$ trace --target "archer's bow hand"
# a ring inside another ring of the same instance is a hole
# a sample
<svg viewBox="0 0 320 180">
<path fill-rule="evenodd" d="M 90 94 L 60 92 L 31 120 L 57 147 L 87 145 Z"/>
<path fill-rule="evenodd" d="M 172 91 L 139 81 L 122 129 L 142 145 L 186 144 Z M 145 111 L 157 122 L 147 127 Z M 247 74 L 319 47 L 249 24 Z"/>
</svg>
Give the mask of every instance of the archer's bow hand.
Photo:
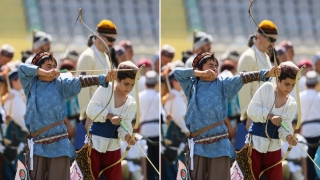
<svg viewBox="0 0 320 180">
<path fill-rule="evenodd" d="M 266 77 L 279 77 L 281 73 L 281 69 L 278 65 L 278 67 L 272 67 L 268 72 L 266 75 Z"/>
<path fill-rule="evenodd" d="M 115 71 L 109 71 L 106 78 L 106 82 L 109 82 L 115 80 L 117 76 L 117 72 Z"/>
<path fill-rule="evenodd" d="M 134 140 L 133 140 L 131 135 L 129 134 L 128 133 L 125 137 L 125 139 L 129 146 L 130 145 L 135 145 L 135 142 L 139 139 L 136 137 L 134 137 Z"/>
<path fill-rule="evenodd" d="M 296 146 L 297 145 L 297 141 L 293 139 L 295 138 L 290 134 L 290 135 L 287 136 L 286 139 L 289 144 L 293 146 Z"/>
</svg>

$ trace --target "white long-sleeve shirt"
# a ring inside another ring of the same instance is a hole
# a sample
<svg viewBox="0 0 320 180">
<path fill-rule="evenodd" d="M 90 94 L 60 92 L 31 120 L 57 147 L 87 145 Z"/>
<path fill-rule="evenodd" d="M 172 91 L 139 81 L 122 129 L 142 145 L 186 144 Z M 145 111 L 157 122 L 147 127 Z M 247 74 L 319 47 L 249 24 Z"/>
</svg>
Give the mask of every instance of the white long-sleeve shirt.
<svg viewBox="0 0 320 180">
<path fill-rule="evenodd" d="M 156 124 L 155 122 L 151 123 L 143 124 L 140 131 L 141 135 L 145 136 L 146 137 L 157 137 L 159 136 L 159 132 L 160 112 L 160 107 L 159 109 L 160 99 L 159 94 L 156 90 L 152 89 L 146 89 L 139 93 L 140 103 L 140 113 L 141 111 L 140 123 L 141 123 L 153 120 L 159 120 Z"/>
<path fill-rule="evenodd" d="M 248 107 L 247 114 L 251 118 L 253 122 L 266 123 L 267 117 L 271 109 L 275 99 L 274 84 L 270 83 L 271 82 L 266 82 L 260 87 L 254 95 Z M 271 142 L 266 138 L 258 136 L 252 135 L 253 144 L 253 148 L 262 153 L 266 153 L 268 151 L 275 151 L 281 149 L 281 140 L 287 143 L 286 138 L 289 134 L 282 126 L 278 130 L 280 139 L 272 139 Z M 282 120 L 286 125 L 289 128 L 290 134 L 293 134 L 292 121 L 295 116 L 297 109 L 297 105 L 295 99 L 289 95 L 287 102 L 283 106 L 279 108 L 273 107 L 271 113 L 275 115 L 281 116 Z M 272 123 L 270 120 L 268 123 Z"/>
<path fill-rule="evenodd" d="M 185 115 L 187 110 L 187 103 L 186 105 L 179 91 L 172 89 L 171 93 L 172 93 L 174 97 L 166 101 L 164 107 L 167 113 L 171 113 L 172 118 L 175 124 L 180 128 L 183 133 L 185 133 L 189 132 L 189 131 L 186 126 L 184 118 Z M 171 110 L 172 108 L 172 112 L 170 112 Z"/>
<path fill-rule="evenodd" d="M 115 108 L 115 100 L 113 95 L 108 107 L 104 108 L 109 100 L 111 93 L 112 87 L 110 82 L 108 88 L 100 87 L 96 91 L 90 101 L 86 112 L 87 116 L 95 122 L 106 122 L 108 113 L 112 113 L 112 114 L 120 116 L 128 129 L 129 133 L 131 134 L 133 129 L 131 123 L 131 122 L 134 117 L 136 113 L 136 103 L 133 97 L 132 98 L 129 94 L 126 101 L 122 106 Z M 119 139 L 115 139 L 100 137 L 101 136 L 92 135 L 93 148 L 100 152 L 104 153 L 107 151 L 113 151 L 121 148 L 121 143 L 120 139 L 125 142 L 125 137 L 128 133 L 120 126 L 117 130 Z M 101 113 L 95 120 L 95 118 L 101 111 Z M 115 132 L 116 134 L 116 129 Z"/>
<path fill-rule="evenodd" d="M 25 124 L 24 117 L 24 116 L 26 112 L 26 103 L 24 99 L 23 100 L 24 95 L 23 91 L 18 91 L 14 89 L 11 89 L 11 93 L 13 94 L 13 98 L 11 99 L 6 100 L 4 104 L 4 109 L 6 112 L 6 113 L 10 115 L 15 123 L 20 126 L 22 130 L 28 132 L 28 131 Z"/>
<path fill-rule="evenodd" d="M 312 89 L 306 89 L 306 90 L 300 93 L 301 113 L 301 123 L 314 120 L 320 120 L 320 95 L 316 90 Z M 309 124 L 306 124 L 301 127 L 301 135 L 305 137 L 315 137 L 320 136 L 320 123 L 313 123 Z"/>
</svg>

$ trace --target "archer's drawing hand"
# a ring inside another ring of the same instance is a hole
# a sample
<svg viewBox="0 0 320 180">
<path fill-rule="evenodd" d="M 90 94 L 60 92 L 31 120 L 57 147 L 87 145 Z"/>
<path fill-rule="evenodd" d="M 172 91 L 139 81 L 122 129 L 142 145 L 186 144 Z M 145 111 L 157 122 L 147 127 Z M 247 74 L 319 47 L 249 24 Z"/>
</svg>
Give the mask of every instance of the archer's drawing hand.
<svg viewBox="0 0 320 180">
<path fill-rule="evenodd" d="M 266 77 L 279 77 L 281 73 L 281 69 L 278 65 L 278 67 L 272 67 L 268 72 L 266 75 Z"/>
<path fill-rule="evenodd" d="M 281 122 L 281 120 L 280 116 L 274 116 L 271 118 L 271 122 L 276 126 L 280 126 Z"/>
<path fill-rule="evenodd" d="M 295 146 L 297 145 L 297 142 L 294 140 L 292 135 L 288 135 L 286 138 L 287 141 L 290 145 Z"/>
<path fill-rule="evenodd" d="M 110 120 L 113 125 L 120 125 L 121 118 L 118 116 L 114 116 L 110 119 L 112 120 Z"/>
<path fill-rule="evenodd" d="M 106 82 L 109 82 L 115 80 L 117 76 L 117 72 L 112 70 L 113 71 L 109 71 L 106 78 Z"/>
<path fill-rule="evenodd" d="M 205 81 L 212 81 L 216 80 L 216 79 L 218 75 L 218 74 L 211 69 L 206 70 L 202 71 L 198 70 L 194 70 L 194 74 L 196 77 L 200 77 Z"/>
</svg>

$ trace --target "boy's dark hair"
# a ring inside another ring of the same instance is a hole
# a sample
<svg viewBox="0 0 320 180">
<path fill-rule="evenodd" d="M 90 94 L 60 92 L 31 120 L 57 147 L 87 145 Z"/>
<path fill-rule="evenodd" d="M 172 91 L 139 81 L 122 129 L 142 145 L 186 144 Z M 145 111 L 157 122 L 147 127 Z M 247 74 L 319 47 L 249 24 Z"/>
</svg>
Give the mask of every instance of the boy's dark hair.
<svg viewBox="0 0 320 180">
<path fill-rule="evenodd" d="M 42 51 L 44 52 L 40 52 L 36 54 L 32 61 L 32 64 L 37 65 L 35 66 L 41 67 L 41 65 L 48 61 L 52 61 L 56 63 L 57 66 L 57 62 L 56 60 L 52 55 L 52 54 L 47 51 Z"/>
<path fill-rule="evenodd" d="M 292 79 L 296 79 L 296 76 L 299 70 L 299 69 L 295 64 L 290 61 L 287 61 L 283 63 L 282 62 L 279 66 L 281 67 L 281 73 L 279 77 L 280 82 L 285 79 L 288 78 Z"/>
<path fill-rule="evenodd" d="M 194 69 L 199 68 L 197 69 L 202 70 L 203 66 L 208 60 L 212 60 L 216 62 L 219 67 L 219 63 L 218 61 L 215 57 L 213 53 L 208 52 L 204 52 L 199 54 L 195 57 L 195 58 L 192 64 L 192 65 Z"/>
<path fill-rule="evenodd" d="M 135 66 L 132 62 L 126 61 L 127 62 L 123 62 L 119 64 L 118 69 L 131 69 L 133 70 L 125 71 L 118 71 L 117 76 L 117 77 L 120 81 L 127 78 L 134 79 L 135 79 L 136 74 L 138 69 L 137 66 Z"/>
</svg>

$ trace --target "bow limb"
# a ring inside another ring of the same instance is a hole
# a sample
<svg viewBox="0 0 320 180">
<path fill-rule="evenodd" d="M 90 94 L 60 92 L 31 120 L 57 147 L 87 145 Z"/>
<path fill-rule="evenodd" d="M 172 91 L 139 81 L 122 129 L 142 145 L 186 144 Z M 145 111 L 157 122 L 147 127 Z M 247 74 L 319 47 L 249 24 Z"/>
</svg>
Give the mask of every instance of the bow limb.
<svg viewBox="0 0 320 180">
<path fill-rule="evenodd" d="M 299 70 L 296 76 L 295 82 L 296 84 L 295 89 L 296 87 L 296 98 L 298 114 L 297 123 L 296 127 L 293 134 L 293 135 L 294 140 L 297 133 L 298 133 L 301 123 L 301 107 L 299 93 L 298 85 L 297 85 L 301 75 L 301 72 L 305 69 L 306 65 L 303 65 Z M 280 164 L 282 161 L 286 159 L 290 152 L 292 148 L 292 146 L 290 143 L 287 151 L 283 157 L 280 161 L 264 170 L 260 173 L 259 177 L 266 171 Z"/>
<path fill-rule="evenodd" d="M 131 138 L 135 139 L 135 134 L 137 133 L 139 125 L 140 119 L 140 102 L 139 95 L 138 84 L 138 80 L 140 76 L 141 72 L 143 69 L 145 65 L 142 65 L 137 72 L 135 76 L 135 98 L 137 110 L 136 115 L 136 122 L 134 126 L 133 131 L 131 135 Z M 111 165 L 105 168 L 101 171 L 100 170 L 99 176 L 106 170 L 114 166 L 122 161 L 126 156 L 131 147 L 132 146 L 128 144 L 128 145 L 125 151 L 119 160 L 114 163 Z"/>
<path fill-rule="evenodd" d="M 111 61 L 111 60 L 110 56 L 111 52 L 108 46 L 102 38 L 95 32 L 88 27 L 84 22 L 82 18 L 82 8 L 80 8 L 79 11 L 79 19 L 82 24 L 90 31 L 98 38 L 101 40 L 106 47 L 108 51 L 107 53 L 109 57 L 110 61 Z"/>
<path fill-rule="evenodd" d="M 270 44 L 272 48 L 273 47 L 272 44 L 271 40 L 269 38 L 263 30 L 264 29 L 260 28 L 258 24 L 254 18 L 252 14 L 252 8 L 254 1 L 255 0 L 251 0 L 250 4 L 249 9 L 248 11 L 251 18 L 257 27 L 264 35 Z M 268 134 L 267 128 L 268 126 L 268 121 L 267 119 L 265 129 L 265 133 L 270 142 L 271 142 L 271 139 L 269 135 Z M 278 78 L 276 75 L 276 89 L 278 89 Z M 276 57 L 274 48 L 272 49 L 273 55 L 273 57 Z M 278 64 L 276 60 L 274 62 L 275 67 L 278 67 Z M 275 104 L 277 98 L 277 94 L 275 97 L 274 103 L 272 104 Z M 274 106 L 271 107 L 273 108 L 271 108 L 269 113 L 271 113 Z M 257 59 L 256 57 L 256 61 L 257 63 Z M 257 68 L 258 70 L 258 67 Z"/>
<path fill-rule="evenodd" d="M 101 40 L 106 47 L 108 51 L 107 53 L 106 53 L 109 58 L 111 68 L 111 72 L 114 69 L 113 66 L 112 60 L 110 55 L 110 53 L 111 55 L 110 50 L 108 46 L 102 38 L 96 33 L 87 26 L 84 22 L 82 18 L 82 10 L 80 7 L 79 12 L 79 19 L 81 23 L 82 24 L 98 38 Z M 113 86 L 114 88 L 114 80 L 112 80 L 111 93 L 110 97 L 106 105 L 98 114 L 93 120 L 92 118 L 92 121 L 89 126 L 90 127 L 96 118 L 105 110 L 110 103 L 114 92 Z M 89 132 L 90 128 L 88 128 L 87 131 L 88 138 L 89 136 Z"/>
</svg>

